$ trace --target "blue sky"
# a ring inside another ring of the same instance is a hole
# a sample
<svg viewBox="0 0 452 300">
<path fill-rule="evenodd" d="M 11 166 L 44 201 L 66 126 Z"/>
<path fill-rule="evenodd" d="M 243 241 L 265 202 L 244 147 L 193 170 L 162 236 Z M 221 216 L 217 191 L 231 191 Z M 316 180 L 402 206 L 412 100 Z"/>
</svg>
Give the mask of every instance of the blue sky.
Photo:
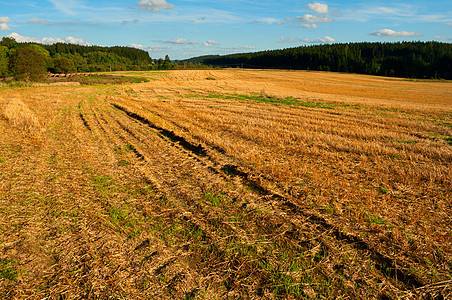
<svg viewBox="0 0 452 300">
<path fill-rule="evenodd" d="M 374 1 L 327 1 L 213 0 L 209 1 L 189 0 L 100 0 L 96 1 L 80 0 L 43 0 L 39 1 L 27 0 L 0 0 L 0 36 L 10 36 L 19 41 L 33 41 L 43 43 L 65 42 L 91 45 L 114 46 L 131 46 L 148 50 L 152 58 L 164 57 L 167 53 L 172 59 L 180 59 L 209 54 L 224 54 L 286 48 L 304 45 L 369 41 L 378 42 L 412 41 L 411 40 L 452 42 L 452 4 L 450 0 L 422 1 L 418 0 Z"/>
</svg>

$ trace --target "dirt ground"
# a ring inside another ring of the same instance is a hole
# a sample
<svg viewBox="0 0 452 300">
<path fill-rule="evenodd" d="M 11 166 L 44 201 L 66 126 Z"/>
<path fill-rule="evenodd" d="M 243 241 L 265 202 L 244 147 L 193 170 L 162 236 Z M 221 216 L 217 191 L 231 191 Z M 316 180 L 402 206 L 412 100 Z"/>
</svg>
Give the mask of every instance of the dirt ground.
<svg viewBox="0 0 452 300">
<path fill-rule="evenodd" d="M 0 299 L 452 299 L 452 84 L 445 81 L 421 81 L 323 72 L 231 69 L 115 73 L 124 76 L 141 76 L 150 82 L 115 85 L 44 85 L 16 87 L 0 86 Z"/>
</svg>

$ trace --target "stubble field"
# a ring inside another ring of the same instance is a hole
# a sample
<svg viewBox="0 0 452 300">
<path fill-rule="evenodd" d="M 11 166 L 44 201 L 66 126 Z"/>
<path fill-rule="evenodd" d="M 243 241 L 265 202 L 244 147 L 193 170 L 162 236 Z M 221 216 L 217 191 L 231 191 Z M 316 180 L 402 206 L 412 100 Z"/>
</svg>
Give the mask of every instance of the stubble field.
<svg viewBox="0 0 452 300">
<path fill-rule="evenodd" d="M 0 298 L 11 299 L 403 299 L 452 298 L 452 82 L 415 81 L 356 75 L 298 71 L 232 70 L 184 71 L 121 73 L 117 75 L 146 77 L 150 82 L 116 85 L 78 85 L 73 83 L 26 87 L 0 87 Z"/>
</svg>

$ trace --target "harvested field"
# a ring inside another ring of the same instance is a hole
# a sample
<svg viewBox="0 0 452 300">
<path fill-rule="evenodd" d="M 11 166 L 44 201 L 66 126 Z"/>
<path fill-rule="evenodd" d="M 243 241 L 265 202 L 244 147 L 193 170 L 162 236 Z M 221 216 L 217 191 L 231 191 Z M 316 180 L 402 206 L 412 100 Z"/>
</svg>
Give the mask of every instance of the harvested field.
<svg viewBox="0 0 452 300">
<path fill-rule="evenodd" d="M 162 71 L 138 73 L 149 82 L 117 85 L 44 86 L 0 89 L 0 285 L 0 298 L 12 299 L 301 299 L 452 299 L 452 82 L 412 81 L 358 75 L 295 71 L 237 70 Z"/>
</svg>

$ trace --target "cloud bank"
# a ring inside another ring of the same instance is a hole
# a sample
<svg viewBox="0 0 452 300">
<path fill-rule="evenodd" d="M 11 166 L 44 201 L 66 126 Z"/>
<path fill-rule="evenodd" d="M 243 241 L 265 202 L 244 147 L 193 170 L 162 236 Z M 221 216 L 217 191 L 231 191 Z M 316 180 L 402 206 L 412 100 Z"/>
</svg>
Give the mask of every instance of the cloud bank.
<svg viewBox="0 0 452 300">
<path fill-rule="evenodd" d="M 13 38 L 18 42 L 29 42 L 45 44 L 63 43 L 67 43 L 83 45 L 89 46 L 90 44 L 86 42 L 82 39 L 80 38 L 70 37 L 70 36 L 63 39 L 62 38 L 48 37 L 41 38 L 41 39 L 23 36 L 15 32 L 10 34 L 6 37 L 10 37 Z"/>
</svg>

